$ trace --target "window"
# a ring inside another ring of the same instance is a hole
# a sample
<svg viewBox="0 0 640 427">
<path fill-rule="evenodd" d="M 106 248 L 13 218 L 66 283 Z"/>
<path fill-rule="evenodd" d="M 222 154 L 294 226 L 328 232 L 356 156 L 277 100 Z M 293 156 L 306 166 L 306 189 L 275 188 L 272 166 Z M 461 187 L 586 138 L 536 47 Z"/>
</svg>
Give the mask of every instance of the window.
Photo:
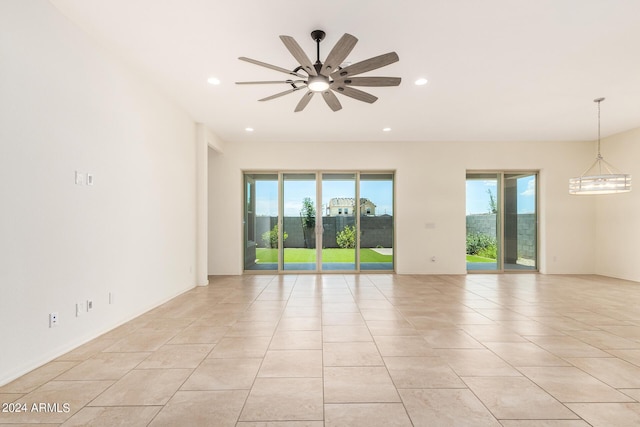
<svg viewBox="0 0 640 427">
<path fill-rule="evenodd" d="M 290 271 L 366 271 L 371 270 L 394 271 L 394 217 L 393 172 L 312 172 L 274 172 L 244 173 L 244 271 L 270 270 L 279 272 Z M 318 217 L 316 213 L 326 213 Z"/>
<path fill-rule="evenodd" d="M 278 174 L 244 174 L 244 192 L 245 208 L 243 221 L 244 225 L 244 270 L 278 270 L 278 242 L 278 178 Z"/>
<path fill-rule="evenodd" d="M 466 258 L 468 271 L 492 270 L 496 271 L 537 270 L 537 172 L 469 172 L 466 178 Z"/>
</svg>

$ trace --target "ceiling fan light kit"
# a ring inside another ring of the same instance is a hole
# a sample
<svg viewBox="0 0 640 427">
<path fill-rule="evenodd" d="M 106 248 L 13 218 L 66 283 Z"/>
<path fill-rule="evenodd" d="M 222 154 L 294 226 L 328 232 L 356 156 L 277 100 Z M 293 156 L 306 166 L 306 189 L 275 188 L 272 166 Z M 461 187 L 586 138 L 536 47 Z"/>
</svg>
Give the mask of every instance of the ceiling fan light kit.
<svg viewBox="0 0 640 427">
<path fill-rule="evenodd" d="M 610 164 L 604 160 L 600 150 L 601 143 L 600 138 L 600 103 L 606 98 L 598 98 L 594 100 L 598 105 L 598 153 L 595 161 L 581 176 L 570 178 L 569 185 L 569 193 L 573 195 L 586 195 L 622 193 L 631 191 L 631 175 L 622 173 L 618 171 Z"/>
<path fill-rule="evenodd" d="M 297 78 L 280 81 L 261 81 L 235 82 L 240 85 L 253 84 L 287 84 L 292 88 L 258 100 L 266 101 L 286 95 L 302 89 L 307 89 L 307 93 L 301 98 L 294 111 L 299 113 L 307 106 L 314 94 L 320 93 L 327 104 L 333 111 L 338 111 L 343 107 L 334 93 L 335 92 L 363 102 L 374 103 L 378 98 L 353 86 L 375 87 L 398 86 L 402 79 L 398 77 L 351 77 L 380 68 L 398 61 L 399 57 L 395 52 L 391 52 L 371 58 L 343 67 L 341 65 L 357 43 L 358 39 L 351 35 L 346 33 L 340 38 L 328 55 L 324 62 L 320 62 L 320 43 L 325 37 L 325 32 L 321 30 L 313 30 L 310 35 L 317 45 L 317 61 L 313 63 L 295 40 L 289 36 L 281 35 L 280 39 L 299 65 L 292 70 L 240 56 L 240 60 L 294 76 Z"/>
<path fill-rule="evenodd" d="M 327 90 L 330 86 L 330 82 L 328 78 L 324 76 L 310 76 L 307 85 L 310 90 L 314 92 L 321 92 Z"/>
</svg>

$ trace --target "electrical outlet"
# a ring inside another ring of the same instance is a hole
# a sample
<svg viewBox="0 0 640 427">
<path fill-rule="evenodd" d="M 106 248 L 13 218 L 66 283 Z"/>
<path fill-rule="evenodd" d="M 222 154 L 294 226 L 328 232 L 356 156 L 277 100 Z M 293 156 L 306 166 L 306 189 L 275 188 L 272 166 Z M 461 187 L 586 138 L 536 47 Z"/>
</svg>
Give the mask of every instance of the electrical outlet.
<svg viewBox="0 0 640 427">
<path fill-rule="evenodd" d="M 88 312 L 92 310 L 93 308 L 93 301 L 91 300 L 87 300 L 86 304 L 87 310 Z"/>
<path fill-rule="evenodd" d="M 58 313 L 56 312 L 54 312 L 49 314 L 49 326 L 50 328 L 57 327 L 58 325 Z"/>
</svg>

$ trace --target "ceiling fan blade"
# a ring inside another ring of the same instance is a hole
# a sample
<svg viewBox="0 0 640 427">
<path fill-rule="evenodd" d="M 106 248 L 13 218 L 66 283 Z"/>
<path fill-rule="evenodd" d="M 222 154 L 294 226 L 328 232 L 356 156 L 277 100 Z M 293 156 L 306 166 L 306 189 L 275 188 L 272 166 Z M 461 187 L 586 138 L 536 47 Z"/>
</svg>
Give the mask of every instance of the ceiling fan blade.
<svg viewBox="0 0 640 427">
<path fill-rule="evenodd" d="M 321 93 L 324 99 L 327 104 L 334 112 L 340 110 L 342 107 L 338 99 L 335 95 L 331 90 L 327 90 Z"/>
<path fill-rule="evenodd" d="M 254 81 L 234 82 L 239 85 L 254 84 L 300 84 L 305 82 L 302 80 L 288 80 L 284 81 L 280 80 L 281 81 Z"/>
<path fill-rule="evenodd" d="M 260 101 L 266 101 L 274 99 L 283 96 L 301 89 L 306 88 L 306 84 L 305 86 L 302 86 L 290 89 L 286 91 L 275 94 L 261 99 L 258 100 Z"/>
<path fill-rule="evenodd" d="M 293 37 L 282 35 L 281 34 L 280 38 L 283 42 L 288 50 L 303 68 L 309 75 L 316 76 L 317 74 L 316 70 L 311 61 Z"/>
<path fill-rule="evenodd" d="M 349 34 L 345 33 L 334 46 L 327 57 L 320 72 L 322 75 L 329 76 L 333 71 L 337 70 L 341 63 L 345 60 L 356 44 L 358 40 L 357 38 Z"/>
<path fill-rule="evenodd" d="M 401 82 L 401 78 L 397 77 L 347 77 L 341 80 L 334 81 L 334 83 L 342 84 L 352 86 L 384 87 L 385 86 L 398 86 Z"/>
<path fill-rule="evenodd" d="M 309 90 L 306 94 L 303 95 L 303 96 L 297 105 L 294 111 L 295 112 L 299 112 L 303 110 L 308 104 L 315 93 L 315 92 Z"/>
<path fill-rule="evenodd" d="M 364 102 L 371 103 L 375 102 L 378 98 L 368 93 L 351 87 L 340 85 L 336 86 L 332 85 L 332 89 L 343 95 L 359 100 Z"/>
<path fill-rule="evenodd" d="M 249 58 L 245 57 L 240 57 L 237 59 L 247 62 L 264 67 L 274 70 L 278 71 L 298 77 L 304 79 L 306 78 L 306 76 L 284 68 L 269 64 Z"/>
<path fill-rule="evenodd" d="M 370 58 L 351 65 L 333 72 L 331 76 L 333 80 L 352 76 L 377 69 L 398 61 L 399 59 L 398 55 L 394 52 L 389 53 Z"/>
</svg>

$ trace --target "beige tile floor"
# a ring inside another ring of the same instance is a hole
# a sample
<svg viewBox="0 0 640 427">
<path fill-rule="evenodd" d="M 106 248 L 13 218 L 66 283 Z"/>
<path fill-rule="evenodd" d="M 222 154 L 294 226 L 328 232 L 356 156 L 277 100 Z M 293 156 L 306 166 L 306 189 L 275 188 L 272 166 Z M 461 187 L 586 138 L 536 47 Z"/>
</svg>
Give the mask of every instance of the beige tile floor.
<svg viewBox="0 0 640 427">
<path fill-rule="evenodd" d="M 211 277 L 211 285 L 190 291 L 0 388 L 0 403 L 68 403 L 69 412 L 0 413 L 0 424 L 39 424 L 55 426 L 277 426 L 284 427 L 319 426 L 494 426 L 519 427 L 640 426 L 640 284 L 595 276 L 549 276 L 534 274 L 446 276 L 369 275 L 310 275 Z"/>
</svg>

